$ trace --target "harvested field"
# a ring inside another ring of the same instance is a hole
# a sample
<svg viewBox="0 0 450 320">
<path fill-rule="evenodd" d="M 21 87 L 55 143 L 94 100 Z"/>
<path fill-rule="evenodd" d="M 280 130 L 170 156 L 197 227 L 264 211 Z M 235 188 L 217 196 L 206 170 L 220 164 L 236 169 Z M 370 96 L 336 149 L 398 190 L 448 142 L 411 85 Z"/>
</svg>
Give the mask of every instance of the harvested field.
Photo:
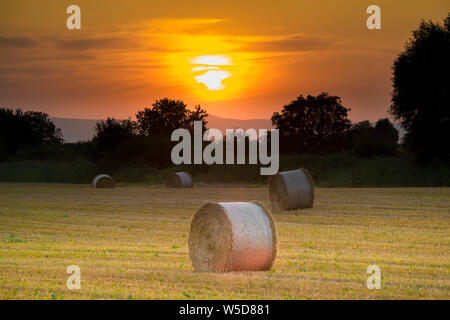
<svg viewBox="0 0 450 320">
<path fill-rule="evenodd" d="M 0 299 L 357 299 L 449 299 L 450 288 L 450 188 L 347 189 L 332 189 L 316 188 L 314 208 L 273 213 L 278 233 L 278 252 L 272 271 L 266 272 L 195 273 L 190 261 L 187 243 L 191 218 L 198 208 L 205 202 L 258 200 L 271 207 L 267 187 L 217 187 L 211 186 L 189 189 L 178 192 L 160 187 L 118 185 L 115 189 L 106 190 L 92 189 L 90 185 L 1 183 L 0 188 Z M 373 263 L 382 269 L 382 290 L 368 290 L 366 286 L 366 268 Z M 81 290 L 68 290 L 66 267 L 77 264 L 81 269 Z"/>
</svg>

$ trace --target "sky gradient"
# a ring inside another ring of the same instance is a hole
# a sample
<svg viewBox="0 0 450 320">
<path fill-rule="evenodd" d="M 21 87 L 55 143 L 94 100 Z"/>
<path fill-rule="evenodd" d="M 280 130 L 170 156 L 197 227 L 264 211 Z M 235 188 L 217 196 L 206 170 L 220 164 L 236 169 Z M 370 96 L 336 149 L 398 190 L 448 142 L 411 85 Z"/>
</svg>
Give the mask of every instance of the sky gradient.
<svg viewBox="0 0 450 320">
<path fill-rule="evenodd" d="M 0 106 L 43 111 L 52 116 L 61 117 L 101 119 L 109 116 L 124 118 L 135 115 L 136 111 L 151 105 L 156 99 L 166 97 L 184 100 L 189 106 L 199 104 L 211 114 L 235 119 L 268 118 L 300 94 L 316 94 L 325 91 L 342 98 L 344 106 L 351 108 L 350 117 L 352 121 L 373 120 L 388 116 L 391 92 L 391 68 L 393 61 L 422 19 L 442 22 L 450 10 L 449 0 L 411 1 L 333 1 L 329 0 L 315 1 L 233 1 L 123 1 L 105 0 L 85 1 L 45 0 L 38 1 L 2 0 L 0 6 Z M 67 30 L 66 25 L 66 7 L 75 3 L 81 7 L 81 30 Z M 371 3 L 381 7 L 381 30 L 368 30 L 366 26 L 366 9 Z"/>
</svg>

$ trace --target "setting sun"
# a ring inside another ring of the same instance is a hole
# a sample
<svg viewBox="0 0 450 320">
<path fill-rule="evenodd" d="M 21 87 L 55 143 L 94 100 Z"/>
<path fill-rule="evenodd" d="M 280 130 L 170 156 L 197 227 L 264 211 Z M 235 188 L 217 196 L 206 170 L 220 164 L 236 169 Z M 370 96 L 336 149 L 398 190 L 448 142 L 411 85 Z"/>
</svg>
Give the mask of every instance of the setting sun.
<svg viewBox="0 0 450 320">
<path fill-rule="evenodd" d="M 207 71 L 207 72 L 194 78 L 200 83 L 204 83 L 209 90 L 219 90 L 225 88 L 225 85 L 221 83 L 221 81 L 231 76 L 232 75 L 228 72 L 224 71 Z"/>
<path fill-rule="evenodd" d="M 229 72 L 221 70 L 217 65 L 233 65 L 228 57 L 221 55 L 216 55 L 214 56 L 200 56 L 193 59 L 191 61 L 192 64 L 202 64 L 203 66 L 194 67 L 191 72 L 196 72 L 208 70 L 204 73 L 195 77 L 196 81 L 203 84 L 210 90 L 219 90 L 225 88 L 225 85 L 220 82 L 223 80 L 229 78 L 232 74 Z"/>
<path fill-rule="evenodd" d="M 176 80 L 178 84 L 184 88 L 183 91 L 187 93 L 197 100 L 202 101 L 214 101 L 234 99 L 238 98 L 247 92 L 248 89 L 261 72 L 262 66 L 253 61 L 257 54 L 236 51 L 226 45 L 226 41 L 220 37 L 204 37 L 206 45 L 203 46 L 209 49 L 208 43 L 217 45 L 222 43 L 223 53 L 219 53 L 215 50 L 211 52 L 199 52 L 195 50 L 191 52 L 177 52 L 164 56 L 168 65 L 171 78 Z M 185 39 L 186 43 L 191 40 Z M 191 36 L 186 35 L 187 39 Z"/>
</svg>

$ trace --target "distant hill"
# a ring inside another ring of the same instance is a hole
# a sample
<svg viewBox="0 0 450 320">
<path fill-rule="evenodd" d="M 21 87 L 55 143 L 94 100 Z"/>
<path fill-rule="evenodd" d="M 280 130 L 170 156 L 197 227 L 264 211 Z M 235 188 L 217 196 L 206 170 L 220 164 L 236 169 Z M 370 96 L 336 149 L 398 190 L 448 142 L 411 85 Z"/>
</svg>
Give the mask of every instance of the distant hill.
<svg viewBox="0 0 450 320">
<path fill-rule="evenodd" d="M 227 118 L 223 118 L 212 115 L 209 115 L 207 119 L 208 122 L 207 127 L 210 128 L 215 128 L 221 130 L 224 134 L 226 129 L 232 129 L 241 128 L 245 130 L 249 128 L 262 129 L 269 129 L 273 128 L 272 124 L 270 119 L 257 119 L 243 120 Z"/>
<path fill-rule="evenodd" d="M 98 120 L 86 119 L 59 118 L 56 117 L 51 117 L 51 119 L 57 127 L 61 129 L 65 142 L 70 142 L 87 141 L 91 140 L 94 135 L 95 129 L 95 125 Z"/>
<path fill-rule="evenodd" d="M 61 128 L 64 140 L 70 143 L 81 141 L 86 141 L 91 140 L 95 132 L 95 125 L 98 120 L 88 119 L 82 119 L 62 118 L 52 117 L 51 119 L 57 127 Z M 223 118 L 211 115 L 207 119 L 208 123 L 206 127 L 219 129 L 225 133 L 225 129 L 232 129 L 239 128 L 246 129 L 250 128 L 261 129 L 268 129 L 272 128 L 270 119 L 259 119 L 243 120 Z"/>
<path fill-rule="evenodd" d="M 57 127 L 61 128 L 65 142 L 71 142 L 86 141 L 91 140 L 95 132 L 95 125 L 98 120 L 88 119 L 83 119 L 61 118 L 52 117 L 51 119 Z M 273 128 L 270 119 L 259 119 L 243 120 L 227 118 L 223 118 L 211 115 L 207 119 L 208 123 L 206 127 L 220 129 L 224 134 L 226 129 L 232 129 L 239 128 L 246 129 L 250 128 L 261 129 L 269 129 Z M 398 123 L 394 123 L 394 127 L 399 131 L 400 139 L 404 136 L 405 131 Z"/>
</svg>

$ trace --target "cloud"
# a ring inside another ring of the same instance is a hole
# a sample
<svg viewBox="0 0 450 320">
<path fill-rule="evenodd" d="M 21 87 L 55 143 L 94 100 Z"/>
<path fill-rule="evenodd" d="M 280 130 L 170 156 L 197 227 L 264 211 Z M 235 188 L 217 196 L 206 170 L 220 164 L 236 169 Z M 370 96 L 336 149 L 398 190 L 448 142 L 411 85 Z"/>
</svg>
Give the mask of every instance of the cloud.
<svg viewBox="0 0 450 320">
<path fill-rule="evenodd" d="M 27 66 L 29 67 L 13 65 L 15 66 L 7 65 L 3 65 L 1 66 L 0 67 L 0 75 L 9 75 L 7 76 L 13 75 L 22 74 L 21 73 L 29 75 L 32 74 L 38 74 L 36 75 L 42 74 L 49 71 L 49 68 L 44 66 Z"/>
<path fill-rule="evenodd" d="M 22 48 L 33 47 L 36 45 L 35 41 L 29 38 L 25 37 L 6 37 L 0 36 L 0 47 L 9 47 Z"/>
<path fill-rule="evenodd" d="M 125 48 L 125 45 L 129 42 L 125 39 L 120 37 L 106 37 L 104 38 L 84 38 L 72 40 L 67 40 L 55 39 L 57 44 L 60 49 L 75 50 L 84 50 L 104 48 Z"/>
<path fill-rule="evenodd" d="M 212 70 L 216 69 L 215 70 L 219 69 L 218 67 L 208 66 L 207 67 L 203 66 L 197 66 L 199 67 L 195 67 L 191 69 L 191 71 L 196 72 L 206 70 Z"/>
<path fill-rule="evenodd" d="M 323 37 L 308 35 L 288 35 L 290 36 L 258 38 L 250 39 L 242 42 L 242 45 L 239 50 L 255 52 L 294 52 L 317 51 L 327 50 L 333 43 L 330 39 Z"/>
<path fill-rule="evenodd" d="M 197 34 L 205 32 L 210 32 L 211 25 L 216 25 L 224 22 L 228 22 L 230 19 L 208 18 L 184 18 L 179 19 L 175 18 L 161 18 L 157 19 L 150 19 L 138 21 L 137 23 L 130 25 L 123 25 L 122 29 L 138 31 L 142 31 L 152 33 L 160 33 L 158 32 L 167 33 L 193 33 Z"/>
<path fill-rule="evenodd" d="M 202 56 L 199 56 L 192 59 L 189 61 L 193 64 L 214 65 L 232 65 L 230 58 L 226 56 L 222 55 L 206 55 Z"/>
</svg>

